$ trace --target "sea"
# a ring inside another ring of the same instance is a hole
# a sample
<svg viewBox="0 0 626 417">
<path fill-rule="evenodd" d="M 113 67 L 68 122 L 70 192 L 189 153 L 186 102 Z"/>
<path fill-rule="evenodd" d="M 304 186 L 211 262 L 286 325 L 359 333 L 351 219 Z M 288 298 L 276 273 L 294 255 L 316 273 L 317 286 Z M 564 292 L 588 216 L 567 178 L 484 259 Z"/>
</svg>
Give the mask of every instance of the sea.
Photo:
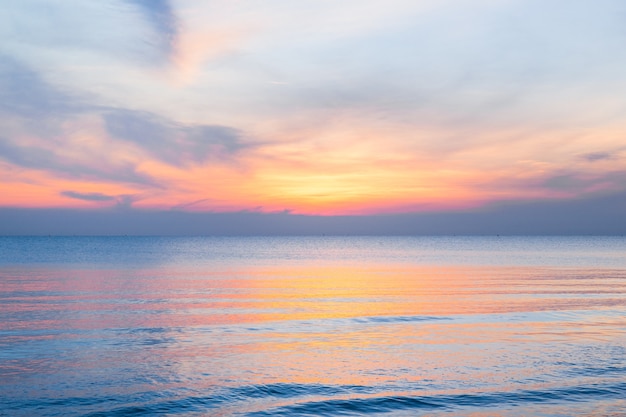
<svg viewBox="0 0 626 417">
<path fill-rule="evenodd" d="M 626 416 L 626 237 L 514 237 L 510 236 L 368 237 L 322 236 L 310 237 L 0 237 L 0 416 L 381 416 Z"/>
</svg>

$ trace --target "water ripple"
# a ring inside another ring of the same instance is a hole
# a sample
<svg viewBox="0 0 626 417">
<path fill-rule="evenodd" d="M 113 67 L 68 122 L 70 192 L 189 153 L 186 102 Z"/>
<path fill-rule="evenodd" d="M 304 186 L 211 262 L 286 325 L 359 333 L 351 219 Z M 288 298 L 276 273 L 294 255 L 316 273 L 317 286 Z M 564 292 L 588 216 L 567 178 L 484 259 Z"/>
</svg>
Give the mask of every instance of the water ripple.
<svg viewBox="0 0 626 417">
<path fill-rule="evenodd" d="M 276 408 L 248 413 L 247 417 L 278 416 L 327 416 L 350 415 L 362 415 L 391 412 L 405 410 L 418 410 L 449 409 L 461 407 L 484 407 L 508 405 L 515 406 L 551 402 L 579 402 L 604 398 L 623 398 L 626 394 L 626 382 L 612 385 L 577 386 L 550 390 L 522 390 L 514 392 L 499 392 L 479 394 L 440 395 L 426 396 L 389 396 L 362 398 L 334 399 L 297 403 Z"/>
<path fill-rule="evenodd" d="M 373 317 L 364 317 L 354 318 L 353 321 L 359 323 L 394 323 L 417 322 L 432 321 L 447 320 L 451 319 L 447 317 L 437 316 L 375 316 Z"/>
<path fill-rule="evenodd" d="M 122 403 L 119 397 L 73 398 L 41 400 L 27 404 L 6 404 L 6 411 L 26 412 L 47 409 L 47 415 L 56 415 L 52 409 L 58 406 L 66 410 L 92 409 L 86 414 L 80 413 L 85 417 L 124 416 L 134 415 L 141 416 L 164 414 L 177 415 L 215 410 L 226 404 L 247 404 L 255 408 L 266 407 L 243 414 L 248 417 L 279 416 L 356 416 L 412 410 L 416 412 L 434 410 L 445 410 L 534 405 L 546 403 L 576 403 L 601 399 L 620 399 L 626 397 L 626 383 L 585 385 L 547 390 L 521 390 L 510 392 L 497 392 L 426 395 L 381 395 L 381 391 L 389 392 L 388 387 L 351 385 L 296 384 L 279 383 L 254 385 L 225 389 L 213 395 L 163 399 L 149 394 L 135 398 L 140 404 L 127 397 Z M 307 398 L 331 397 L 323 400 L 299 402 L 269 408 L 276 400 L 285 399 Z M 127 405 L 115 408 L 110 406 L 121 403 Z"/>
</svg>

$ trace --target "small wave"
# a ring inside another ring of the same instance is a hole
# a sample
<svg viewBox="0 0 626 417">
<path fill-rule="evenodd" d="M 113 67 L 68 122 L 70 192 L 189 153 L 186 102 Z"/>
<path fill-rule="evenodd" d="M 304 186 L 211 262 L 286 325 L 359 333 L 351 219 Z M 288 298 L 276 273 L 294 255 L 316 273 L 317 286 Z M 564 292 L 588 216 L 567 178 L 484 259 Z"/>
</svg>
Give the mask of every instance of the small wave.
<svg viewBox="0 0 626 417">
<path fill-rule="evenodd" d="M 359 323 L 393 323 L 414 322 L 435 321 L 446 320 L 450 320 L 450 317 L 434 316 L 374 316 L 370 317 L 364 317 L 354 318 L 353 321 Z"/>
<path fill-rule="evenodd" d="M 585 367 L 581 367 L 573 365 L 563 373 L 567 376 L 574 377 L 598 377 L 617 376 L 621 376 L 626 374 L 626 366 L 608 365 L 609 366 L 595 367 L 589 366 Z"/>
<path fill-rule="evenodd" d="M 270 410 L 250 413 L 245 415 L 249 417 L 276 416 L 326 416 L 349 415 L 359 415 L 390 412 L 411 409 L 423 409 L 428 410 L 442 408 L 447 406 L 424 399 L 413 397 L 406 397 L 398 396 L 396 397 L 387 397 L 363 399 L 350 399 L 342 400 L 338 399 L 325 401 L 304 403 L 281 407 Z"/>
<path fill-rule="evenodd" d="M 626 382 L 613 385 L 598 385 L 562 388 L 550 391 L 544 390 L 522 390 L 514 392 L 506 392 L 479 394 L 440 395 L 426 396 L 390 396 L 363 398 L 339 399 L 333 399 L 292 404 L 267 410 L 248 413 L 247 417 L 284 416 L 316 416 L 363 415 L 408 410 L 425 410 L 503 406 L 501 405 L 517 406 L 528 404 L 555 402 L 579 402 L 604 398 L 623 398 L 626 394 Z"/>
<path fill-rule="evenodd" d="M 35 401 L 28 404 L 7 404 L 9 410 L 26 411 L 30 408 L 37 409 L 51 409 L 56 408 L 80 410 L 80 408 L 93 410 L 81 413 L 81 417 L 142 416 L 165 414 L 172 415 L 190 413 L 202 413 L 211 410 L 216 410 L 227 404 L 244 404 L 256 400 L 282 399 L 309 396 L 330 397 L 340 395 L 366 394 L 375 392 L 373 387 L 350 385 L 295 384 L 283 383 L 264 384 L 235 387 L 221 390 L 211 395 L 164 399 L 155 393 L 145 393 L 138 398 L 126 397 L 105 397 L 53 399 Z M 106 404 L 119 404 L 121 403 L 134 404 L 105 409 Z M 170 395 L 177 395 L 173 391 Z"/>
<path fill-rule="evenodd" d="M 290 404 L 250 412 L 238 411 L 248 417 L 290 416 L 354 416 L 412 410 L 416 412 L 425 411 L 536 405 L 544 403 L 573 403 L 606 399 L 623 399 L 626 395 L 626 381 L 625 383 L 565 387 L 551 390 L 523 390 L 508 392 L 473 393 L 450 395 L 383 395 L 391 387 L 350 385 L 294 384 L 285 383 L 234 387 L 207 395 L 163 398 L 169 395 L 176 397 L 180 392 L 157 395 L 153 393 L 145 393 L 135 396 L 50 399 L 24 403 L 4 403 L 4 410 L 21 415 L 30 415 L 31 411 L 46 409 L 53 415 L 57 409 L 70 410 L 84 417 L 125 416 L 131 415 L 142 416 L 165 414 L 169 415 L 216 412 L 225 406 L 236 412 L 237 407 L 248 408 L 252 404 L 257 407 L 269 406 L 277 400 L 296 401 Z M 303 402 L 306 397 L 323 397 L 328 399 Z"/>
<path fill-rule="evenodd" d="M 212 396 L 192 396 L 184 398 L 157 402 L 146 404 L 123 406 L 107 410 L 97 411 L 82 415 L 82 417 L 99 417 L 132 416 L 146 416 L 161 415 L 165 414 L 170 415 L 183 414 L 191 412 L 204 412 L 217 409 L 225 402 L 220 399 Z"/>
<path fill-rule="evenodd" d="M 346 394 L 363 393 L 369 393 L 374 392 L 372 387 L 353 385 L 344 385 L 298 384 L 278 383 L 276 384 L 265 384 L 240 387 L 231 389 L 228 394 L 235 399 L 260 398 L 272 397 L 273 398 L 288 398 L 308 395 L 321 396 L 333 396 Z"/>
</svg>

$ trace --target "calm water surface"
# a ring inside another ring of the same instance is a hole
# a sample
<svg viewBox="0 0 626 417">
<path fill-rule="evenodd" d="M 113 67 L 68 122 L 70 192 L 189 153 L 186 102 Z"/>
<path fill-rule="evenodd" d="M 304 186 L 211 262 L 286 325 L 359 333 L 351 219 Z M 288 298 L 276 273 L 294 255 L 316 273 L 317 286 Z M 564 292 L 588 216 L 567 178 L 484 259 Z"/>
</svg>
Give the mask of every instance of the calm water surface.
<svg viewBox="0 0 626 417">
<path fill-rule="evenodd" d="M 0 238 L 0 416 L 123 416 L 127 415 L 220 416 L 326 416 L 349 415 L 422 416 L 626 416 L 626 238 L 576 237 L 442 237 L 422 238 L 368 237 L 252 238 L 23 238 Z"/>
</svg>

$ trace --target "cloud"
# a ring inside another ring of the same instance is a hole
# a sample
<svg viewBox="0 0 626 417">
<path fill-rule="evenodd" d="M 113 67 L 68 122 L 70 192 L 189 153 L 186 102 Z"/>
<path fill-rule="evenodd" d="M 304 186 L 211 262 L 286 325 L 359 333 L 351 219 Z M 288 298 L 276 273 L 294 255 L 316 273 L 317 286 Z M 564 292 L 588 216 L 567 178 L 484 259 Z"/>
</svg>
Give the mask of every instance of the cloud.
<svg viewBox="0 0 626 417">
<path fill-rule="evenodd" d="M 182 125 L 152 113 L 123 109 L 115 109 L 104 113 L 105 127 L 111 136 L 136 144 L 150 154 L 162 161 L 175 166 L 182 167 L 192 164 L 200 164 L 209 160 L 216 161 L 226 161 L 230 160 L 241 151 L 251 146 L 244 141 L 242 133 L 236 129 L 227 126 L 211 125 Z"/>
<path fill-rule="evenodd" d="M 46 60 L 62 61 L 61 56 L 72 57 L 79 56 L 92 62 L 108 59 L 139 63 L 167 62 L 170 50 L 167 40 L 174 29 L 174 22 L 167 2 L 158 0 L 129 2 L 125 0 L 111 0 L 104 2 L 85 2 L 78 0 L 66 0 L 62 2 L 50 2 L 43 0 L 21 0 L 17 2 L 1 2 L 0 7 L 0 33 L 4 47 L 36 64 L 35 55 Z"/>
<path fill-rule="evenodd" d="M 74 131 L 93 114 L 96 114 L 98 107 L 91 104 L 84 98 L 64 91 L 47 82 L 35 71 L 12 57 L 0 54 L 0 125 L 5 136 L 0 136 L 0 159 L 19 167 L 44 171 L 67 178 L 94 181 L 111 181 L 159 188 L 163 187 L 147 174 L 140 173 L 133 162 L 117 160 L 112 156 L 99 154 L 96 161 L 89 141 L 84 139 L 73 141 Z M 87 132 L 86 137 L 94 135 Z"/>
<path fill-rule="evenodd" d="M 45 171 L 68 178 L 95 181 L 109 181 L 161 188 L 155 179 L 144 173 L 140 173 L 134 162 L 117 160 L 112 156 L 100 154 L 94 161 L 94 152 L 87 140 L 72 141 L 73 132 L 87 119 L 98 112 L 99 107 L 91 104 L 83 97 L 68 93 L 46 82 L 38 73 L 9 56 L 0 54 L 0 94 L 3 98 L 0 102 L 0 125 L 3 129 L 4 136 L 0 136 L 0 160 L 25 168 Z M 93 136 L 87 132 L 85 136 Z"/>
<path fill-rule="evenodd" d="M 29 123 L 39 123 L 45 120 L 81 111 L 83 105 L 78 98 L 51 86 L 47 83 L 34 71 L 14 58 L 5 54 L 0 54 L 0 93 L 3 97 L 0 101 L 0 112 L 29 119 Z"/>
<path fill-rule="evenodd" d="M 624 191 L 624 181 L 626 178 L 626 172 L 617 173 L 613 172 L 611 173 L 603 173 L 599 175 L 586 174 L 580 173 L 557 175 L 547 178 L 543 185 L 553 195 L 555 191 L 557 196 L 563 196 L 584 198 L 596 194 L 606 194 L 607 192 Z"/>
<path fill-rule="evenodd" d="M 119 159 L 119 155 L 113 154 L 113 147 L 104 142 L 111 139 L 101 138 L 92 143 L 84 138 L 72 139 L 82 126 L 94 126 L 89 120 L 95 117 L 103 117 L 106 128 L 111 136 L 139 146 L 143 153 L 139 158 L 146 161 L 145 155 L 151 156 L 169 164 L 180 167 L 212 161 L 231 161 L 238 152 L 249 146 L 244 143 L 242 133 L 236 129 L 217 125 L 183 125 L 152 113 L 116 108 L 104 107 L 93 103 L 93 97 L 67 92 L 44 80 L 39 73 L 10 56 L 0 54 L 0 94 L 3 98 L 0 102 L 0 126 L 5 134 L 0 139 L 0 160 L 25 168 L 46 171 L 66 178 L 102 182 L 115 182 L 160 188 L 164 185 L 148 174 L 139 172 L 137 157 Z M 92 137 L 98 134 L 85 130 L 84 136 Z"/>
<path fill-rule="evenodd" d="M 115 200 L 115 196 L 107 195 L 100 193 L 83 193 L 72 191 L 62 191 L 60 194 L 67 197 L 87 201 L 94 201 L 98 202 L 105 201 L 110 201 Z"/>
<path fill-rule="evenodd" d="M 132 204 L 141 198 L 137 195 L 130 194 L 110 195 L 96 192 L 86 193 L 66 190 L 59 193 L 61 195 L 69 198 L 92 202 L 115 202 L 114 208 L 121 210 L 128 210 L 132 208 Z"/>
<path fill-rule="evenodd" d="M 626 171 L 622 170 L 611 171 L 596 173 L 570 172 L 566 172 L 556 173 L 543 179 L 542 186 L 550 190 L 566 192 L 576 196 L 584 196 L 588 194 L 622 191 L 626 191 Z"/>
<path fill-rule="evenodd" d="M 281 42 L 276 41 L 276 49 L 284 48 L 284 55 L 275 52 L 270 56 L 282 58 L 265 64 L 291 84 L 278 93 L 266 92 L 266 103 L 294 118 L 309 110 L 315 119 L 324 109 L 332 116 L 344 110 L 363 113 L 362 119 L 376 117 L 398 122 L 412 121 L 415 129 L 435 124 L 449 130 L 477 126 L 486 128 L 514 126 L 519 127 L 558 125 L 565 128 L 606 122 L 622 112 L 624 100 L 611 98 L 616 85 L 624 86 L 621 75 L 626 61 L 618 52 L 624 43 L 621 18 L 623 6 L 614 1 L 603 2 L 603 7 L 593 7 L 583 2 L 575 2 L 563 12 L 565 3 L 557 2 L 547 5 L 536 2 L 441 1 L 428 10 L 414 10 L 407 4 L 390 3 L 390 8 L 407 12 L 387 20 L 379 19 L 386 24 L 329 41 L 323 37 L 329 32 L 345 28 L 323 25 L 318 36 L 304 36 L 315 23 L 294 29 L 293 36 Z M 355 26 L 367 19 L 367 8 L 350 5 Z M 294 47 L 303 38 L 309 41 L 301 47 Z"/>
<path fill-rule="evenodd" d="M 583 190 L 589 185 L 589 181 L 582 178 L 576 174 L 559 174 L 561 175 L 556 175 L 546 178 L 543 183 L 543 186 L 549 189 L 574 192 Z"/>
<path fill-rule="evenodd" d="M 169 0 L 128 0 L 128 3 L 139 8 L 148 23 L 154 28 L 155 32 L 152 41 L 162 50 L 171 56 L 175 53 L 179 36 L 180 29 L 179 26 L 180 24 L 173 8 Z"/>
<path fill-rule="evenodd" d="M 147 174 L 138 172 L 135 165 L 127 162 L 106 163 L 100 167 L 91 161 L 82 161 L 78 159 L 74 159 L 56 154 L 54 150 L 33 146 L 24 146 L 16 144 L 6 138 L 0 137 L 0 158 L 10 163 L 21 167 L 52 172 L 67 178 L 95 181 L 111 181 L 146 186 L 160 188 L 163 187 Z"/>
<path fill-rule="evenodd" d="M 0 94 L 3 98 L 0 102 L 0 127 L 4 134 L 0 139 L 0 159 L 19 167 L 48 172 L 53 175 L 76 180 L 122 183 L 163 189 L 164 181 L 158 181 L 148 173 L 139 171 L 138 165 L 152 157 L 180 168 L 209 161 L 218 162 L 231 162 L 240 151 L 251 145 L 245 143 L 242 133 L 236 129 L 218 125 L 185 125 L 149 112 L 107 107 L 93 103 L 98 100 L 88 95 L 67 92 L 42 78 L 41 74 L 11 56 L 0 54 Z M 128 145 L 120 144 L 119 139 L 127 143 L 132 143 L 140 148 L 141 154 L 128 152 Z M 102 119 L 110 137 L 99 132 L 100 128 L 95 124 Z"/>
<path fill-rule="evenodd" d="M 139 200 L 139 196 L 128 194 L 123 194 L 125 195 L 121 195 L 117 196 L 116 201 L 117 202 L 115 207 L 120 210 L 127 210 L 131 209 L 133 203 Z"/>
<path fill-rule="evenodd" d="M 582 155 L 581 156 L 582 159 L 591 162 L 614 159 L 614 155 L 611 154 L 607 152 L 592 152 L 594 153 L 589 153 Z"/>
</svg>

